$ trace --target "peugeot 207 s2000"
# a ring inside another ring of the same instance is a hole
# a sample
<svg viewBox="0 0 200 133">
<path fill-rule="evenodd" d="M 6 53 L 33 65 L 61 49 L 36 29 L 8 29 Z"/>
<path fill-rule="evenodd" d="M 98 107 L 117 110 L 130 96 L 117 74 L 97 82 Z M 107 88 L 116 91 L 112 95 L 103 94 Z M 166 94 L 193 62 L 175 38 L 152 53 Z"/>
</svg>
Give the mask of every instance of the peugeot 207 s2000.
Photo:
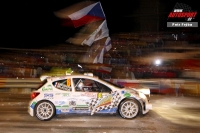
<svg viewBox="0 0 200 133">
<path fill-rule="evenodd" d="M 133 88 L 123 88 L 93 76 L 92 74 L 67 75 L 56 77 L 46 77 L 42 79 L 42 85 L 36 90 L 31 92 L 31 100 L 29 103 L 28 111 L 31 116 L 36 116 L 40 120 L 44 121 L 51 120 L 55 115 L 64 114 L 69 114 L 74 113 L 72 114 L 88 113 L 92 115 L 98 113 L 107 113 L 111 114 L 118 113 L 123 118 L 127 119 L 131 119 L 135 118 L 138 114 L 145 115 L 151 108 L 152 110 L 152 105 L 149 103 L 150 91 L 148 88 L 135 89 Z"/>
</svg>

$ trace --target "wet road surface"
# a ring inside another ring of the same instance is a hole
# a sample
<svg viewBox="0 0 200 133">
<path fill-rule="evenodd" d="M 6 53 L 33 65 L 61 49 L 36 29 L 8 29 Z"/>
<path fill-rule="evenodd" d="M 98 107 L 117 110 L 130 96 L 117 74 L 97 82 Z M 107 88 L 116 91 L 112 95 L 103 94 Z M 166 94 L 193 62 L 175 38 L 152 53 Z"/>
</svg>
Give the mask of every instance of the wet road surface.
<svg viewBox="0 0 200 133">
<path fill-rule="evenodd" d="M 200 96 L 191 96 L 177 97 L 170 95 L 151 95 L 151 102 L 154 108 L 149 113 L 141 117 L 138 117 L 132 120 L 127 120 L 122 118 L 118 115 L 92 115 L 94 116 L 86 115 L 68 115 L 56 116 L 50 121 L 41 121 L 36 118 L 29 115 L 27 111 L 28 105 L 30 98 L 30 94 L 17 94 L 0 92 L 0 133 L 46 133 L 44 132 L 53 133 L 180 133 L 200 133 Z"/>
</svg>

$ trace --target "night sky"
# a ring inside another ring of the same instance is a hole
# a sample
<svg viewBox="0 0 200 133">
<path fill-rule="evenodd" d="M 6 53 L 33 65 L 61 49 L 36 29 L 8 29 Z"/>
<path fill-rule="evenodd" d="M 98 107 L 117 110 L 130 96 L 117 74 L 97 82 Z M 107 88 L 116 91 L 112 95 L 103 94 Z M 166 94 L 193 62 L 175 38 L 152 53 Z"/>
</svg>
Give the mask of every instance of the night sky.
<svg viewBox="0 0 200 133">
<path fill-rule="evenodd" d="M 51 45 L 55 45 L 61 43 L 65 43 L 65 39 L 66 40 L 75 33 L 78 32 L 79 28 L 62 27 L 58 18 L 54 14 L 55 11 L 65 8 L 83 0 L 31 0 L 9 1 L 9 0 L 1 4 L 4 10 L 1 14 L 1 22 L 2 20 L 1 29 L 1 42 L 0 47 L 11 48 L 39 48 L 45 46 Z M 139 15 L 139 6 L 141 2 L 140 0 L 136 0 L 132 1 L 128 0 L 119 1 L 107 0 L 100 0 L 107 20 L 107 24 L 110 32 L 110 34 L 118 32 L 131 32 L 137 31 L 137 27 L 129 26 L 134 23 L 137 18 L 137 15 Z M 159 7 L 163 11 L 159 14 L 162 19 L 161 26 L 167 22 L 167 17 L 169 13 L 173 8 L 176 2 L 181 2 L 187 4 L 199 13 L 199 7 L 196 1 L 193 0 L 167 1 L 162 0 Z M 145 1 L 151 1 L 147 0 Z"/>
</svg>

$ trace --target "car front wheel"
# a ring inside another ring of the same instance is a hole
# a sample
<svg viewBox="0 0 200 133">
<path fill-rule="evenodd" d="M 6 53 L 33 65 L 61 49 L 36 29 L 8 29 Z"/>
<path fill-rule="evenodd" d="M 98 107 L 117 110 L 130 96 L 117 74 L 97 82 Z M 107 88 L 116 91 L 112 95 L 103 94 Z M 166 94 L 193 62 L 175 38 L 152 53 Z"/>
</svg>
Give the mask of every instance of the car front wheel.
<svg viewBox="0 0 200 133">
<path fill-rule="evenodd" d="M 45 121 L 49 120 L 53 118 L 55 114 L 55 110 L 54 106 L 51 102 L 47 101 L 42 101 L 38 103 L 35 108 L 35 113 L 36 117 L 40 120 Z"/>
<path fill-rule="evenodd" d="M 124 101 L 120 103 L 119 109 L 119 113 L 122 118 L 128 119 L 132 119 L 136 117 L 138 115 L 139 111 L 139 106 L 137 101 L 133 99 L 128 99 L 124 100 Z"/>
</svg>

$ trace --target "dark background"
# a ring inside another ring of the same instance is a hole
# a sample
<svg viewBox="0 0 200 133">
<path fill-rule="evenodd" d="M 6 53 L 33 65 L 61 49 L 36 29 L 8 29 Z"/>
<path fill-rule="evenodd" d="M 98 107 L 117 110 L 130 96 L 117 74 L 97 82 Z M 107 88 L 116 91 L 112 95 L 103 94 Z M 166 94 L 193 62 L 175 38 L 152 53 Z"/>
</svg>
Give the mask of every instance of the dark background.
<svg viewBox="0 0 200 133">
<path fill-rule="evenodd" d="M 44 46 L 55 45 L 61 43 L 65 43 L 65 39 L 66 40 L 75 33 L 78 32 L 79 28 L 62 27 L 58 18 L 54 16 L 54 12 L 60 9 L 65 8 L 83 0 L 31 0 L 9 1 L 9 0 L 1 4 L 3 10 L 1 13 L 1 41 L 0 48 L 40 48 Z M 107 20 L 107 24 L 110 32 L 110 34 L 121 32 L 141 32 L 141 26 L 148 24 L 150 28 L 157 20 L 150 22 L 146 19 L 142 19 L 148 17 L 153 18 L 159 18 L 159 22 L 157 28 L 150 29 L 150 32 L 165 32 L 169 30 L 180 30 L 184 29 L 176 28 L 171 29 L 166 27 L 167 19 L 168 14 L 172 11 L 176 3 L 179 2 L 189 5 L 192 9 L 197 11 L 199 13 L 199 7 L 197 1 L 191 0 L 185 0 L 175 1 L 170 0 L 166 1 L 156 0 L 153 1 L 149 0 L 136 0 L 132 1 L 128 0 L 118 1 L 104 0 L 100 0 Z M 186 30 L 193 32 L 199 32 L 199 28 L 187 28 Z M 148 13 L 151 11 L 157 10 L 160 12 L 154 13 Z M 197 15 L 196 21 L 199 21 L 198 13 Z"/>
</svg>

